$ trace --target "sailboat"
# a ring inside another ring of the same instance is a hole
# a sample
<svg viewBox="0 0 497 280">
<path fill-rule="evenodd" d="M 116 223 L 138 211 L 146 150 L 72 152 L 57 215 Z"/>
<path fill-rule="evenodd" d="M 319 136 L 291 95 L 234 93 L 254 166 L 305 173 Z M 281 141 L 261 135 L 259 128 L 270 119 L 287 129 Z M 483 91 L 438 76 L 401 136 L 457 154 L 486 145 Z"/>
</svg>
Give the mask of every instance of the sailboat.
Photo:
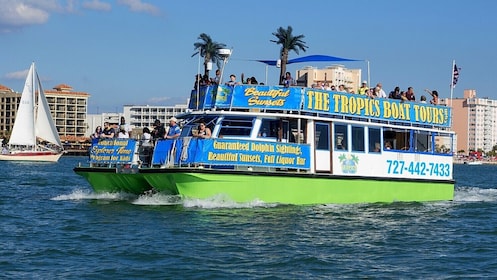
<svg viewBox="0 0 497 280">
<path fill-rule="evenodd" d="M 41 84 L 39 77 L 35 68 L 35 63 L 32 63 L 27 76 L 11 135 L 8 143 L 2 150 L 0 156 L 0 160 L 21 161 L 34 161 L 57 162 L 63 153 L 63 147 L 55 125 L 51 115 L 49 106 L 43 90 Z"/>
</svg>

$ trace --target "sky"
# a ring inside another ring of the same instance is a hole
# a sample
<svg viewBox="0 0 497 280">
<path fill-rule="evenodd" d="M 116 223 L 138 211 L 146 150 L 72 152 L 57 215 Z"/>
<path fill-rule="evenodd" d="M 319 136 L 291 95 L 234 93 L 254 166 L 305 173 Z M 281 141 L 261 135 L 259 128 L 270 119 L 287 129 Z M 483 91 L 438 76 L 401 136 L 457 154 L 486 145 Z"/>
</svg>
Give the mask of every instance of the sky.
<svg viewBox="0 0 497 280">
<path fill-rule="evenodd" d="M 201 33 L 206 33 L 216 42 L 223 43 L 234 51 L 224 69 L 224 81 L 232 73 L 237 75 L 254 76 L 260 81 L 265 81 L 266 66 L 254 59 L 279 59 L 280 46 L 270 41 L 277 38 L 272 34 L 280 27 L 293 27 L 293 35 L 304 35 L 303 40 L 308 47 L 307 52 L 289 53 L 289 59 L 306 55 L 321 54 L 365 61 L 344 63 L 346 68 L 362 68 L 363 81 L 367 79 L 367 60 L 370 66 L 370 80 L 373 85 L 380 82 L 387 93 L 399 85 L 403 91 L 412 85 L 417 96 L 424 94 L 423 89 L 437 90 L 441 98 L 450 97 L 450 89 L 453 59 L 460 70 L 459 81 L 453 91 L 453 97 L 462 97 L 464 89 L 475 89 L 479 98 L 497 99 L 495 81 L 497 77 L 497 1 L 473 0 L 434 1 L 430 0 L 404 1 L 393 0 L 303 1 L 285 0 L 219 1 L 107 0 L 0 0 L 0 84 L 21 92 L 30 63 L 35 61 L 44 89 L 50 89 L 59 84 L 69 84 L 74 91 L 90 93 L 88 113 L 122 112 L 122 105 L 149 105 L 153 106 L 185 104 L 193 87 L 195 75 L 199 67 L 199 57 L 194 55 L 194 45 Z M 323 68 L 333 63 L 289 64 L 287 70 L 294 75 L 298 69 L 308 66 Z M 267 84 L 277 84 L 279 69 L 269 66 Z"/>
</svg>

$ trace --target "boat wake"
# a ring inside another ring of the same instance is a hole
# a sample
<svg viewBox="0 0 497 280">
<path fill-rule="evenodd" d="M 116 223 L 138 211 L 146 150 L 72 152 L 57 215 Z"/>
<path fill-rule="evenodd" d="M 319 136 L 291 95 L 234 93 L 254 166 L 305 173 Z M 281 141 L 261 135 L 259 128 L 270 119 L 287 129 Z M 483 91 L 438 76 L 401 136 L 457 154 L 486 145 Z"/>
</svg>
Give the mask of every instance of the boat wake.
<svg viewBox="0 0 497 280">
<path fill-rule="evenodd" d="M 493 202 L 497 201 L 497 189 L 493 188 L 489 188 L 467 187 L 456 187 L 454 195 L 454 201 L 457 202 Z"/>
<path fill-rule="evenodd" d="M 59 195 L 51 199 L 57 201 L 71 200 L 73 201 L 84 200 L 123 201 L 128 201 L 132 204 L 137 205 L 163 206 L 174 205 L 180 205 L 186 208 L 199 208 L 206 209 L 229 208 L 233 209 L 254 208 L 271 208 L 280 206 L 282 204 L 272 203 L 268 203 L 258 200 L 242 203 L 235 202 L 225 196 L 221 195 L 205 199 L 197 199 L 183 198 L 177 195 L 167 195 L 159 193 L 149 193 L 138 196 L 126 193 L 95 193 L 89 190 L 76 189 L 72 193 Z M 456 187 L 453 202 L 459 203 L 470 202 L 497 202 L 497 189 L 492 188 L 464 187 Z M 327 206 L 332 208 L 333 204 Z M 442 202 L 435 202 L 436 203 L 444 203 Z M 430 204 L 434 202 L 428 202 Z"/>
<path fill-rule="evenodd" d="M 243 203 L 234 202 L 227 197 L 220 195 L 205 199 L 185 199 L 177 195 L 168 195 L 154 192 L 143 194 L 138 197 L 134 195 L 125 193 L 95 193 L 89 190 L 76 189 L 72 193 L 55 196 L 52 200 L 60 201 L 69 200 L 67 201 L 90 200 L 115 201 L 128 201 L 132 204 L 136 205 L 151 206 L 157 206 L 180 205 L 186 208 L 199 208 L 206 209 L 229 208 L 235 209 L 250 208 L 270 208 L 278 206 L 280 204 L 270 203 L 266 203 L 259 200 Z"/>
<path fill-rule="evenodd" d="M 118 201 L 129 200 L 137 197 L 131 194 L 125 193 L 95 193 L 91 191 L 87 190 L 75 189 L 72 193 L 68 194 L 60 195 L 51 199 L 56 201 L 71 200 L 103 200 Z"/>
</svg>

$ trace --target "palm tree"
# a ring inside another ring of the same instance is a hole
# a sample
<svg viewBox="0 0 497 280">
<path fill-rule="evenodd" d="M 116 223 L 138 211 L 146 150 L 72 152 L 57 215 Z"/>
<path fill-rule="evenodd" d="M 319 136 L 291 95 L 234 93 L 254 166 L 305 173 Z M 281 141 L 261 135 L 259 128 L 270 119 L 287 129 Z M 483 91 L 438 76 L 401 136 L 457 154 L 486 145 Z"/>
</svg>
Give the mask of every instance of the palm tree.
<svg viewBox="0 0 497 280">
<path fill-rule="evenodd" d="M 199 42 L 194 43 L 194 48 L 196 51 L 192 56 L 192 57 L 198 54 L 202 57 L 204 57 L 204 75 L 209 75 L 209 70 L 207 66 L 208 62 L 212 61 L 212 62 L 216 64 L 219 69 L 221 66 L 221 62 L 223 61 L 222 57 L 218 54 L 218 50 L 226 47 L 226 44 L 216 42 L 212 40 L 210 36 L 204 33 L 201 33 L 198 38 Z"/>
<path fill-rule="evenodd" d="M 275 43 L 281 45 L 280 57 L 281 61 L 280 76 L 280 84 L 284 83 L 283 82 L 283 78 L 286 72 L 286 67 L 288 60 L 288 55 L 289 51 L 295 51 L 295 53 L 299 54 L 299 50 L 306 51 L 307 47 L 302 39 L 306 36 L 303 35 L 293 36 L 292 32 L 293 30 L 291 26 L 288 26 L 286 30 L 282 27 L 279 27 L 276 32 L 272 33 L 278 40 L 269 40 Z"/>
</svg>

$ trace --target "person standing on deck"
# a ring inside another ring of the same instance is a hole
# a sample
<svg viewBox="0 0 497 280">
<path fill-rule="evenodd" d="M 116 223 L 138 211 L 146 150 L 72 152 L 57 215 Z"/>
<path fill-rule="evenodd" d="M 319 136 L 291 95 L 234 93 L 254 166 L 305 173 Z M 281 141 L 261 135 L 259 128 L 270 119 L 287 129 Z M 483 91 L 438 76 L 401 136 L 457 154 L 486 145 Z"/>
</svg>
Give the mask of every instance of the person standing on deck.
<svg viewBox="0 0 497 280">
<path fill-rule="evenodd" d="M 181 132 L 181 130 L 179 126 L 177 124 L 177 120 L 175 117 L 171 117 L 169 121 L 169 130 L 166 136 L 165 135 L 165 139 L 176 139 L 180 136 Z"/>
</svg>

